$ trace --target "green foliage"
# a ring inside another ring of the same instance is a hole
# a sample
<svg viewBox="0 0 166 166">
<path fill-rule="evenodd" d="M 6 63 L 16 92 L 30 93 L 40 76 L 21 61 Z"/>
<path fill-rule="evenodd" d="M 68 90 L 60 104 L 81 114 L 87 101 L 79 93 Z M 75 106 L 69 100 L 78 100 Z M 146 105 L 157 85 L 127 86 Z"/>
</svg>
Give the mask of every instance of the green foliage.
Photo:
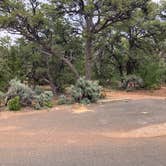
<svg viewBox="0 0 166 166">
<path fill-rule="evenodd" d="M 42 94 L 44 91 L 41 87 L 37 86 L 36 85 L 34 92 L 35 90 L 35 94 L 38 95 Z"/>
<path fill-rule="evenodd" d="M 166 74 L 165 70 L 158 61 L 162 59 L 162 63 L 166 64 L 165 58 L 166 46 L 166 24 L 165 9 L 166 3 L 161 1 L 159 6 L 154 1 L 142 0 L 135 1 L 131 0 L 114 0 L 88 1 L 84 4 L 74 0 L 49 1 L 49 4 L 42 1 L 39 3 L 35 0 L 31 1 L 31 5 L 23 1 L 8 0 L 0 2 L 0 26 L 2 30 L 22 35 L 22 37 L 12 43 L 9 37 L 0 38 L 0 91 L 6 92 L 9 86 L 10 86 L 6 99 L 7 101 L 19 95 L 21 106 L 31 106 L 33 102 L 36 102 L 36 107 L 51 106 L 51 103 L 43 101 L 43 95 L 44 91 L 40 89 L 33 90 L 20 82 L 24 82 L 33 87 L 37 85 L 48 85 L 60 92 L 64 91 L 69 85 L 74 84 L 76 80 L 75 76 L 87 74 L 91 75 L 93 79 L 98 80 L 101 85 L 117 88 L 122 79 L 124 79 L 123 86 L 126 89 L 129 82 L 134 82 L 142 86 L 139 76 L 143 79 L 145 88 L 157 88 L 166 78 Z M 77 102 L 86 103 L 95 102 L 99 96 L 95 89 L 85 81 L 80 84 L 87 84 L 86 87 L 77 85 L 72 88 L 72 98 Z M 59 103 L 72 103 L 73 101 L 67 98 L 59 97 Z M 15 81 L 9 84 L 10 80 L 17 77 L 20 81 Z M 93 74 L 91 70 L 88 66 L 93 67 Z M 86 65 L 88 60 L 90 65 Z M 70 17 L 72 19 L 65 19 Z"/>
<path fill-rule="evenodd" d="M 8 84 L 8 82 L 11 76 L 9 67 L 8 66 L 7 62 L 8 50 L 1 46 L 0 47 L 1 50 L 0 55 L 0 90 L 3 91 L 5 90 Z"/>
<path fill-rule="evenodd" d="M 7 101 L 17 96 L 19 96 L 21 106 L 31 106 L 34 95 L 34 93 L 32 89 L 26 85 L 20 82 L 19 80 L 14 79 L 10 81 L 10 86 L 7 93 L 6 94 L 6 101 Z"/>
<path fill-rule="evenodd" d="M 75 85 L 70 87 L 70 92 L 71 96 L 74 100 L 76 102 L 81 103 L 85 103 L 87 104 L 96 102 L 101 96 L 101 92 L 102 88 L 101 87 L 97 81 L 93 81 L 87 80 L 83 77 L 84 78 L 79 78 L 76 83 Z"/>
<path fill-rule="evenodd" d="M 10 86 L 7 93 L 6 94 L 6 102 L 9 103 L 9 101 L 15 98 L 15 97 L 19 97 L 19 101 L 20 105 L 24 107 L 27 106 L 32 106 L 37 109 L 42 109 L 40 108 L 45 107 L 49 108 L 52 107 L 52 102 L 51 102 L 53 95 L 54 94 L 50 91 L 44 91 L 41 89 L 37 87 L 34 92 L 30 87 L 29 87 L 26 85 L 15 79 L 10 81 Z"/>
<path fill-rule="evenodd" d="M 45 91 L 35 96 L 35 99 L 33 105 L 35 109 L 40 109 L 44 107 L 49 108 L 53 107 L 52 106 L 52 102 L 51 102 L 53 95 L 54 94 L 50 91 Z"/>
<path fill-rule="evenodd" d="M 0 106 L 2 106 L 4 102 L 5 93 L 4 95 L 4 93 L 0 91 Z"/>
<path fill-rule="evenodd" d="M 90 104 L 91 102 L 88 98 L 84 98 L 79 102 L 82 104 Z"/>
<path fill-rule="evenodd" d="M 162 78 L 165 73 L 165 71 L 166 71 L 164 66 L 159 63 L 161 62 L 156 62 L 150 61 L 142 65 L 139 71 L 140 76 L 141 76 L 144 81 L 144 84 L 145 88 L 150 89 L 155 89 L 159 87 L 160 87 L 162 80 Z"/>
<path fill-rule="evenodd" d="M 60 105 L 67 104 L 73 104 L 74 102 L 75 101 L 71 98 L 64 95 L 60 95 L 58 99 L 58 102 L 56 102 Z"/>
<path fill-rule="evenodd" d="M 66 96 L 64 95 L 60 95 L 58 99 L 58 104 L 61 105 L 69 103 L 68 102 L 68 100 Z"/>
<path fill-rule="evenodd" d="M 15 97 L 9 100 L 7 105 L 9 110 L 16 111 L 20 110 L 21 108 L 20 101 L 20 97 L 18 96 Z"/>
<path fill-rule="evenodd" d="M 1 91 L 0 92 L 0 99 L 4 97 L 5 94 Z"/>
</svg>

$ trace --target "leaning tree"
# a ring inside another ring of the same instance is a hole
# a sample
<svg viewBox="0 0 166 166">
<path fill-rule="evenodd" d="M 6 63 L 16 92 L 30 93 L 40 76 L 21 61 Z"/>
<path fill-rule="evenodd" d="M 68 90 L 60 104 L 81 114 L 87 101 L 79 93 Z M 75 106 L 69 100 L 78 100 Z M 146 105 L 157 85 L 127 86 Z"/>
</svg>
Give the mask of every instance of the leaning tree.
<svg viewBox="0 0 166 166">
<path fill-rule="evenodd" d="M 74 66 L 71 61 L 64 53 L 63 49 L 59 49 L 58 44 L 56 39 L 59 37 L 57 31 L 58 33 L 58 30 L 63 28 L 63 19 L 61 19 L 59 15 L 54 11 L 52 15 L 51 5 L 50 7 L 48 3 L 46 3 L 36 0 L 29 0 L 25 1 L 21 0 L 1 0 L 0 3 L 0 28 L 3 30 L 7 30 L 9 33 L 14 34 L 18 34 L 22 36 L 26 40 L 35 44 L 38 49 L 44 56 L 44 57 L 46 64 L 47 69 L 47 73 L 49 80 L 50 86 L 51 86 L 54 93 L 56 93 L 57 89 L 56 84 L 55 86 L 53 78 L 51 75 L 50 62 L 53 56 L 55 56 L 64 62 L 70 69 L 75 75 L 77 77 L 79 77 L 77 70 Z M 56 23 L 57 25 L 58 23 L 58 28 L 54 28 L 57 27 Z"/>
</svg>

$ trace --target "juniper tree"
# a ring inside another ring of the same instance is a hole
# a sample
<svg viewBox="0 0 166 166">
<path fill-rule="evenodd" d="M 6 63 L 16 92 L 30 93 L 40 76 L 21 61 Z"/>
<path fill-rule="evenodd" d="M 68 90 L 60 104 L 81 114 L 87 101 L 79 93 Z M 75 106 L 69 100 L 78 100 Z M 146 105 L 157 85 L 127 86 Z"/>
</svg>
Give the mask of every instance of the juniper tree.
<svg viewBox="0 0 166 166">
<path fill-rule="evenodd" d="M 51 86 L 54 93 L 56 93 L 57 88 L 51 75 L 50 67 L 49 63 L 51 60 L 53 56 L 55 56 L 64 62 L 76 76 L 77 77 L 79 77 L 77 70 L 72 63 L 71 60 L 66 57 L 64 53 L 63 49 L 59 48 L 58 45 L 57 40 L 56 40 L 59 36 L 57 32 L 62 29 L 63 29 L 63 21 L 55 11 L 52 16 L 51 14 L 50 16 L 51 10 L 51 8 L 47 6 L 49 5 L 38 1 L 39 0 L 30 0 L 26 1 L 20 0 L 1 0 L 0 3 L 0 28 L 6 30 L 10 33 L 14 34 L 18 34 L 24 37 L 24 39 L 34 43 L 40 49 L 38 49 L 45 57 L 46 64 L 47 68 L 47 73 L 49 80 L 49 82 Z"/>
<path fill-rule="evenodd" d="M 81 32 L 83 39 L 84 37 L 85 47 L 85 63 L 86 77 L 87 79 L 91 79 L 92 75 L 93 57 L 94 56 L 93 47 L 95 35 L 99 33 L 105 29 L 115 24 L 115 23 L 123 21 L 131 17 L 136 9 L 138 8 L 143 9 L 145 9 L 147 4 L 149 0 L 99 0 L 51 0 L 51 4 L 55 4 L 56 12 L 57 10 L 59 11 L 72 21 L 78 31 Z"/>
</svg>

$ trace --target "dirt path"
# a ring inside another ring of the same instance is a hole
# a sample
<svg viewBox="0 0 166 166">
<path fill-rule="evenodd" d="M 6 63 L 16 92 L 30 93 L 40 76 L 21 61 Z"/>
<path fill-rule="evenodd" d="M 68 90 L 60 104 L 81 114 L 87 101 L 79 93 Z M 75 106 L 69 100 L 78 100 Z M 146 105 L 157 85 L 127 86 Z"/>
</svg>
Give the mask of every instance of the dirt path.
<svg viewBox="0 0 166 166">
<path fill-rule="evenodd" d="M 62 106 L 55 107 L 50 110 L 47 110 L 35 112 L 27 112 L 9 113 L 1 112 L 0 117 L 0 130 L 1 134 L 0 139 L 0 166 L 55 166 L 53 165 L 62 166 L 107 166 L 111 165 L 116 166 L 165 166 L 166 164 L 165 158 L 166 150 L 166 104 L 165 97 L 160 98 L 157 96 L 137 94 L 132 92 L 131 93 L 123 92 L 112 92 L 108 99 L 124 97 L 124 99 L 114 102 L 109 102 L 89 105 L 89 106 L 78 105 Z M 127 96 L 131 99 L 126 100 Z"/>
</svg>

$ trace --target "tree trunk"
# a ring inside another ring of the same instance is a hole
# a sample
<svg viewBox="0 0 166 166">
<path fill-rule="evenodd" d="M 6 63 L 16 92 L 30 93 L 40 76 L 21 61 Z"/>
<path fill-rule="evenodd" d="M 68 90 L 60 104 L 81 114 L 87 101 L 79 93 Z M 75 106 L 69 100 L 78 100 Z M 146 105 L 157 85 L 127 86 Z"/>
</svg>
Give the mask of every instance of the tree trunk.
<svg viewBox="0 0 166 166">
<path fill-rule="evenodd" d="M 118 69 L 119 69 L 120 77 L 123 78 L 124 74 L 123 73 L 123 69 L 122 65 L 119 64 Z"/>
<path fill-rule="evenodd" d="M 137 62 L 134 58 L 135 50 L 135 39 L 133 35 L 133 30 L 134 32 L 133 28 L 129 28 L 129 49 L 130 53 L 129 58 L 126 64 L 126 69 L 127 75 L 133 74 L 136 68 Z"/>
<path fill-rule="evenodd" d="M 86 21 L 85 37 L 85 75 L 86 79 L 91 80 L 92 78 L 92 70 L 93 64 L 92 60 L 93 60 L 92 50 L 93 44 L 92 46 L 93 38 L 93 33 L 91 31 L 92 22 L 92 18 L 88 17 L 87 16 Z"/>
<path fill-rule="evenodd" d="M 54 82 L 54 80 L 51 74 L 50 66 L 49 61 L 50 56 L 49 58 L 47 55 L 46 59 L 47 71 L 48 81 L 49 79 L 49 84 L 51 88 L 54 95 L 56 95 L 58 90 L 58 88 Z"/>
<path fill-rule="evenodd" d="M 74 65 L 67 59 L 66 58 L 62 58 L 62 59 L 67 66 L 68 64 L 68 66 L 73 73 L 74 73 L 77 78 L 79 78 L 80 77 L 78 72 Z"/>
<path fill-rule="evenodd" d="M 91 38 L 87 38 L 86 40 L 85 53 L 85 71 L 86 73 L 85 72 L 86 79 L 91 80 L 92 76 L 92 42 Z"/>
<path fill-rule="evenodd" d="M 137 64 L 136 60 L 135 60 L 131 58 L 129 58 L 128 62 L 126 64 L 126 69 L 127 75 L 133 74 L 136 69 L 137 65 Z"/>
<path fill-rule="evenodd" d="M 55 95 L 57 95 L 58 91 L 57 93 L 58 89 L 58 88 L 55 84 L 50 73 L 49 72 L 48 70 L 47 72 L 48 77 L 49 81 L 49 84 L 52 90 L 52 93 Z"/>
<path fill-rule="evenodd" d="M 126 63 L 126 71 L 127 75 L 133 74 L 132 73 L 132 64 L 130 60 Z"/>
</svg>

